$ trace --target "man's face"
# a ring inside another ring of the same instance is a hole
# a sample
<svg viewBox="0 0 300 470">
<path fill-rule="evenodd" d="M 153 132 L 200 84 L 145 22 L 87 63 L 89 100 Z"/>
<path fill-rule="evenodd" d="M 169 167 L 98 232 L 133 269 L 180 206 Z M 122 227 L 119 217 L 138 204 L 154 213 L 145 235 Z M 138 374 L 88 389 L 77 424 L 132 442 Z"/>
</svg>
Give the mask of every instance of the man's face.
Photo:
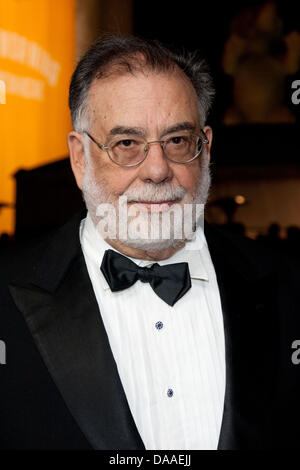
<svg viewBox="0 0 300 470">
<path fill-rule="evenodd" d="M 90 123 L 88 131 L 98 142 L 105 145 L 119 134 L 117 128 L 120 128 L 120 136 L 124 135 L 124 128 L 135 130 L 143 134 L 146 141 L 164 140 L 177 125 L 186 125 L 200 136 L 200 126 L 196 93 L 188 80 L 179 71 L 168 74 L 150 72 L 115 76 L 93 81 L 89 93 L 89 111 Z M 89 144 L 89 156 L 80 161 L 78 141 L 76 147 L 69 135 L 69 145 L 73 170 L 79 187 L 83 189 L 84 196 L 94 221 L 95 211 L 97 203 L 108 201 L 117 206 L 119 197 L 125 194 L 128 198 L 128 207 L 133 205 L 143 211 L 156 210 L 160 212 L 169 210 L 174 203 L 182 205 L 194 200 L 202 179 L 201 158 L 209 159 L 210 144 L 206 147 L 206 152 L 192 162 L 181 164 L 170 161 L 166 158 L 161 147 L 158 143 L 151 144 L 147 158 L 135 167 L 122 167 L 112 162 L 105 151 L 101 151 L 91 140 Z M 207 136 L 211 142 L 211 128 L 205 128 Z M 161 200 L 166 203 L 161 206 Z"/>
</svg>

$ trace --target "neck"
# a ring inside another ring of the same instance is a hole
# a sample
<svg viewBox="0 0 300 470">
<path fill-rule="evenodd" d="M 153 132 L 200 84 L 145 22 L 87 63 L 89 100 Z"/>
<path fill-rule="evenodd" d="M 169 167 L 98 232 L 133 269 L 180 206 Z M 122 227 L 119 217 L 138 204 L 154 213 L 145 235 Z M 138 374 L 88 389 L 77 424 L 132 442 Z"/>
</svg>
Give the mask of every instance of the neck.
<svg viewBox="0 0 300 470">
<path fill-rule="evenodd" d="M 156 261 L 170 258 L 173 255 L 180 249 L 185 245 L 185 241 L 180 242 L 176 247 L 172 247 L 161 250 L 151 250 L 139 249 L 131 247 L 123 243 L 118 240 L 112 240 L 106 237 L 105 241 L 115 249 L 127 256 L 134 258 L 153 261 Z"/>
</svg>

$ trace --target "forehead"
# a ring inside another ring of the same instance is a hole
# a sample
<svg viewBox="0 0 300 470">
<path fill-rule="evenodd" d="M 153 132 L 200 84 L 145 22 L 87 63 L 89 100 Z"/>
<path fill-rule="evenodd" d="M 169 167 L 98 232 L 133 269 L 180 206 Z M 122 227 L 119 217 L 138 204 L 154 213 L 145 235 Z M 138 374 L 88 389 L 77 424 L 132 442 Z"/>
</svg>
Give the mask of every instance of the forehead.
<svg viewBox="0 0 300 470">
<path fill-rule="evenodd" d="M 88 98 L 88 110 L 91 124 L 105 134 L 113 127 L 119 125 L 136 126 L 151 130 L 158 130 L 172 125 L 176 122 L 191 121 L 197 126 L 199 120 L 198 111 L 198 105 L 196 93 L 189 79 L 182 73 L 178 71 L 173 71 L 169 73 L 139 72 L 135 74 L 126 74 L 119 76 L 112 76 L 102 79 L 95 79 L 90 88 Z"/>
</svg>

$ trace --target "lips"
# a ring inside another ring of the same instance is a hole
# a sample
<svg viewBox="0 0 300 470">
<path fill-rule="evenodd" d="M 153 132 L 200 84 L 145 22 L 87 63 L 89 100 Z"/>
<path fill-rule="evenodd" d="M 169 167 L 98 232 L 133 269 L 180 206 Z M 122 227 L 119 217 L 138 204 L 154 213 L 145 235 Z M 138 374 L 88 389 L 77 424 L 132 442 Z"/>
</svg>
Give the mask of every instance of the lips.
<svg viewBox="0 0 300 470">
<path fill-rule="evenodd" d="M 133 204 L 141 208 L 141 210 L 145 210 L 145 209 L 149 212 L 164 212 L 168 210 L 176 201 L 172 200 L 174 201 L 141 201 L 132 201 L 132 205 Z"/>
</svg>

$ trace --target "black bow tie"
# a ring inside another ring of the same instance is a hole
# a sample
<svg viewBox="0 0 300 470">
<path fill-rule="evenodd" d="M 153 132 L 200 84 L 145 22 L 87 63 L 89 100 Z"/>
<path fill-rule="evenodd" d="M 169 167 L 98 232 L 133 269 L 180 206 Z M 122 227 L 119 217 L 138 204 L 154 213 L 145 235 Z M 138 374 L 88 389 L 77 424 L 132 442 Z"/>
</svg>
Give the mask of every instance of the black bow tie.
<svg viewBox="0 0 300 470">
<path fill-rule="evenodd" d="M 128 258 L 110 249 L 105 251 L 101 266 L 101 270 L 112 291 L 119 291 L 127 288 L 131 286 L 138 280 L 145 282 L 149 282 L 152 288 L 158 296 L 172 307 L 191 287 L 191 282 L 188 265 L 186 262 L 172 264 L 161 266 L 157 263 L 153 264 L 150 268 L 144 267 L 140 267 Z"/>
</svg>

